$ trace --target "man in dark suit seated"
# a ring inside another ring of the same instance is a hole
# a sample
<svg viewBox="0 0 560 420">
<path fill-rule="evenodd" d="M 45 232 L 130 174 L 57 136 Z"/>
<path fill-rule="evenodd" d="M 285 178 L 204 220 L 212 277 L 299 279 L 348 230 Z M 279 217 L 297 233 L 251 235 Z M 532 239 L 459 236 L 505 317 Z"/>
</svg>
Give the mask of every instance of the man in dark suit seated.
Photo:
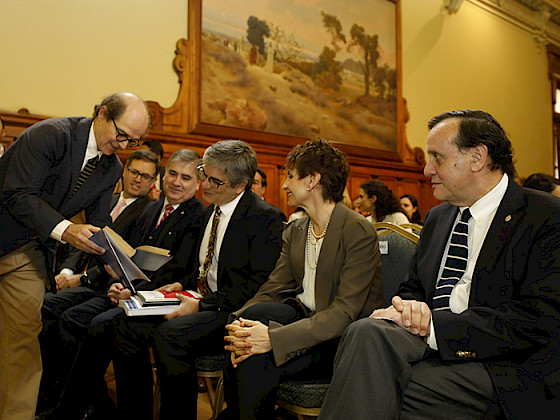
<svg viewBox="0 0 560 420">
<path fill-rule="evenodd" d="M 59 336 L 58 325 L 59 318 L 65 311 L 74 306 L 97 296 L 105 296 L 107 289 L 107 277 L 102 268 L 97 263 L 96 259 L 90 259 L 89 254 L 72 247 L 69 255 L 63 263 L 61 273 L 55 277 L 58 293 L 49 292 L 45 294 L 42 310 L 43 329 L 40 335 L 43 374 L 38 405 L 38 412 L 42 411 L 58 400 L 58 382 L 66 377 L 65 368 L 68 351 L 65 351 Z M 132 152 L 127 159 L 123 175 L 123 192 L 113 195 L 111 202 L 111 210 L 110 215 L 113 222 L 113 229 L 121 235 L 130 224 L 135 225 L 147 204 L 151 202 L 147 195 L 156 179 L 160 166 L 159 158 L 148 150 L 140 149 Z M 88 262 L 89 266 L 86 272 L 82 272 Z"/>
<path fill-rule="evenodd" d="M 196 169 L 200 162 L 200 156 L 192 150 L 180 149 L 169 158 L 164 179 L 164 186 L 165 197 L 158 201 L 149 203 L 136 223 L 129 224 L 122 232 L 122 237 L 134 248 L 143 245 L 149 245 L 170 250 L 174 258 L 156 272 L 145 272 L 156 283 L 166 283 L 192 270 L 196 259 L 194 249 L 200 230 L 201 218 L 205 207 L 194 195 L 200 185 Z M 64 356 L 58 359 L 66 359 L 64 373 L 71 373 L 64 386 L 63 395 L 54 414 L 54 418 L 73 418 L 81 415 L 86 408 L 88 401 L 98 413 L 112 409 L 108 404 L 106 384 L 103 377 L 111 358 L 109 350 L 112 335 L 111 324 L 114 318 L 124 314 L 122 308 L 115 307 L 106 294 L 110 278 L 108 274 L 104 272 L 105 292 L 70 308 L 60 316 L 59 327 L 61 346 L 64 350 Z M 130 298 L 130 291 L 117 282 L 110 286 L 117 287 L 123 298 Z M 106 417 L 110 414 L 100 414 Z"/>
<path fill-rule="evenodd" d="M 390 307 L 374 311 L 370 318 L 354 322 L 344 334 L 335 361 L 335 373 L 319 417 L 323 419 L 406 418 L 494 418 L 500 416 L 522 419 L 548 417 L 549 413 L 559 413 L 560 366 L 560 200 L 552 195 L 520 187 L 513 179 L 512 146 L 503 129 L 493 117 L 483 111 L 465 110 L 440 114 L 430 121 L 426 147 L 429 158 L 423 173 L 431 179 L 435 198 L 447 202 L 429 210 L 411 265 L 408 280 L 402 284 Z"/>
<path fill-rule="evenodd" d="M 199 170 L 205 200 L 213 204 L 206 211 L 197 252 L 197 265 L 195 271 L 163 289 L 170 291 L 187 289 L 198 290 L 204 297 L 199 301 L 184 296 L 178 310 L 166 316 L 167 321 L 153 317 L 120 318 L 115 328 L 117 349 L 114 361 L 117 384 L 118 413 L 123 418 L 152 419 L 153 391 L 153 379 L 148 348 L 152 343 L 162 392 L 160 419 L 197 418 L 197 380 L 195 359 L 203 355 L 223 353 L 223 336 L 229 313 L 243 306 L 266 280 L 273 269 L 280 253 L 283 224 L 276 210 L 250 190 L 257 165 L 257 159 L 253 150 L 242 141 L 228 140 L 214 144 L 206 150 Z"/>
<path fill-rule="evenodd" d="M 38 335 L 41 330 L 41 309 L 47 277 L 52 289 L 56 288 L 54 281 L 54 257 L 58 242 L 66 242 L 83 251 L 99 255 L 104 251 L 88 239 L 95 231 L 109 223 L 109 206 L 114 185 L 122 174 L 122 165 L 114 153 L 127 147 L 135 146 L 148 129 L 149 115 L 145 103 L 135 95 L 127 93 L 117 93 L 106 98 L 94 108 L 93 118 L 76 117 L 46 119 L 26 129 L 0 159 L 0 224 L 2 231 L 0 238 L 0 361 L 0 418 L 32 418 L 35 410 L 41 374 L 41 362 Z M 70 219 L 85 210 L 85 221 L 73 223 Z"/>
</svg>

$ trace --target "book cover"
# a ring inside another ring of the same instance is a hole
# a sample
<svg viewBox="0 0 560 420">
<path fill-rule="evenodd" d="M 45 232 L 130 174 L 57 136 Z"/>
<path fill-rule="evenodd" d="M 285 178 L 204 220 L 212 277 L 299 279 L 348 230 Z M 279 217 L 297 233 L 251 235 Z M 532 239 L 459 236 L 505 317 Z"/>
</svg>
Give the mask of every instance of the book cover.
<svg viewBox="0 0 560 420">
<path fill-rule="evenodd" d="M 195 291 L 190 290 L 186 291 L 169 292 L 155 291 L 138 291 L 137 296 L 143 306 L 168 305 L 177 305 L 180 301 L 177 295 L 184 295 L 193 298 L 197 299 L 201 299 L 202 295 Z"/>
</svg>

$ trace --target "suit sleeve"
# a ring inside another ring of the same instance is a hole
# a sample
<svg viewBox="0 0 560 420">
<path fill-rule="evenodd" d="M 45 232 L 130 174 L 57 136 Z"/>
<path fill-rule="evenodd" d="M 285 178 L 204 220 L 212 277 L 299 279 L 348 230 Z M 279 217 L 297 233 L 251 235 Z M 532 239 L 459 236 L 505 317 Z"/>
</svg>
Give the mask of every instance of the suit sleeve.
<svg viewBox="0 0 560 420">
<path fill-rule="evenodd" d="M 40 197 L 41 189 L 50 177 L 49 183 L 57 182 L 57 176 L 51 169 L 61 161 L 68 146 L 60 132 L 50 125 L 44 124 L 27 130 L 16 140 L 23 143 L 15 151 L 6 173 L 2 198 L 3 204 L 13 217 L 21 223 L 36 232 L 43 242 L 47 240 L 54 227 L 65 218 Z"/>
</svg>

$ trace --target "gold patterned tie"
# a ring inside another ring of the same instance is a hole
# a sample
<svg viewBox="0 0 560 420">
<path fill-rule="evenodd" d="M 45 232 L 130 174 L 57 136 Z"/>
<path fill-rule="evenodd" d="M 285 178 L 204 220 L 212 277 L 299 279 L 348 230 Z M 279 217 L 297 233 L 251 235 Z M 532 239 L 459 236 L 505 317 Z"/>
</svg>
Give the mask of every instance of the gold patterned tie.
<svg viewBox="0 0 560 420">
<path fill-rule="evenodd" d="M 97 154 L 96 156 L 88 160 L 86 164 L 82 170 L 80 174 L 77 182 L 74 189 L 71 194 L 69 198 L 72 198 L 95 169 L 99 161 L 99 157 Z"/>
<path fill-rule="evenodd" d="M 213 257 L 216 239 L 217 227 L 220 219 L 221 211 L 219 207 L 216 207 L 212 223 L 208 245 L 207 254 L 202 267 L 201 267 L 197 283 L 198 292 L 205 296 L 206 296 L 212 293 L 209 287 L 207 279 L 208 274 Z"/>
</svg>

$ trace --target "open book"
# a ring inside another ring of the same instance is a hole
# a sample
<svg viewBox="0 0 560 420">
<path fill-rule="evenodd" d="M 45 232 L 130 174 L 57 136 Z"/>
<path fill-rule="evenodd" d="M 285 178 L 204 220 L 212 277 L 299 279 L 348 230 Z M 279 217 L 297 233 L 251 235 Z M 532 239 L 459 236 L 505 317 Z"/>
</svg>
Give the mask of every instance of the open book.
<svg viewBox="0 0 560 420">
<path fill-rule="evenodd" d="M 110 266 L 124 283 L 126 287 L 130 289 L 133 294 L 137 294 L 132 282 L 134 280 L 144 280 L 150 282 L 150 279 L 143 273 L 141 269 L 155 271 L 172 258 L 168 253 L 168 251 L 153 247 L 140 247 L 141 251 L 135 250 L 115 232 L 107 226 L 94 234 L 89 239 L 106 250 L 101 257 L 104 262 Z M 161 250 L 157 253 L 151 252 L 154 250 Z M 166 252 L 167 255 L 161 255 Z M 154 269 L 150 268 L 157 267 Z"/>
</svg>

